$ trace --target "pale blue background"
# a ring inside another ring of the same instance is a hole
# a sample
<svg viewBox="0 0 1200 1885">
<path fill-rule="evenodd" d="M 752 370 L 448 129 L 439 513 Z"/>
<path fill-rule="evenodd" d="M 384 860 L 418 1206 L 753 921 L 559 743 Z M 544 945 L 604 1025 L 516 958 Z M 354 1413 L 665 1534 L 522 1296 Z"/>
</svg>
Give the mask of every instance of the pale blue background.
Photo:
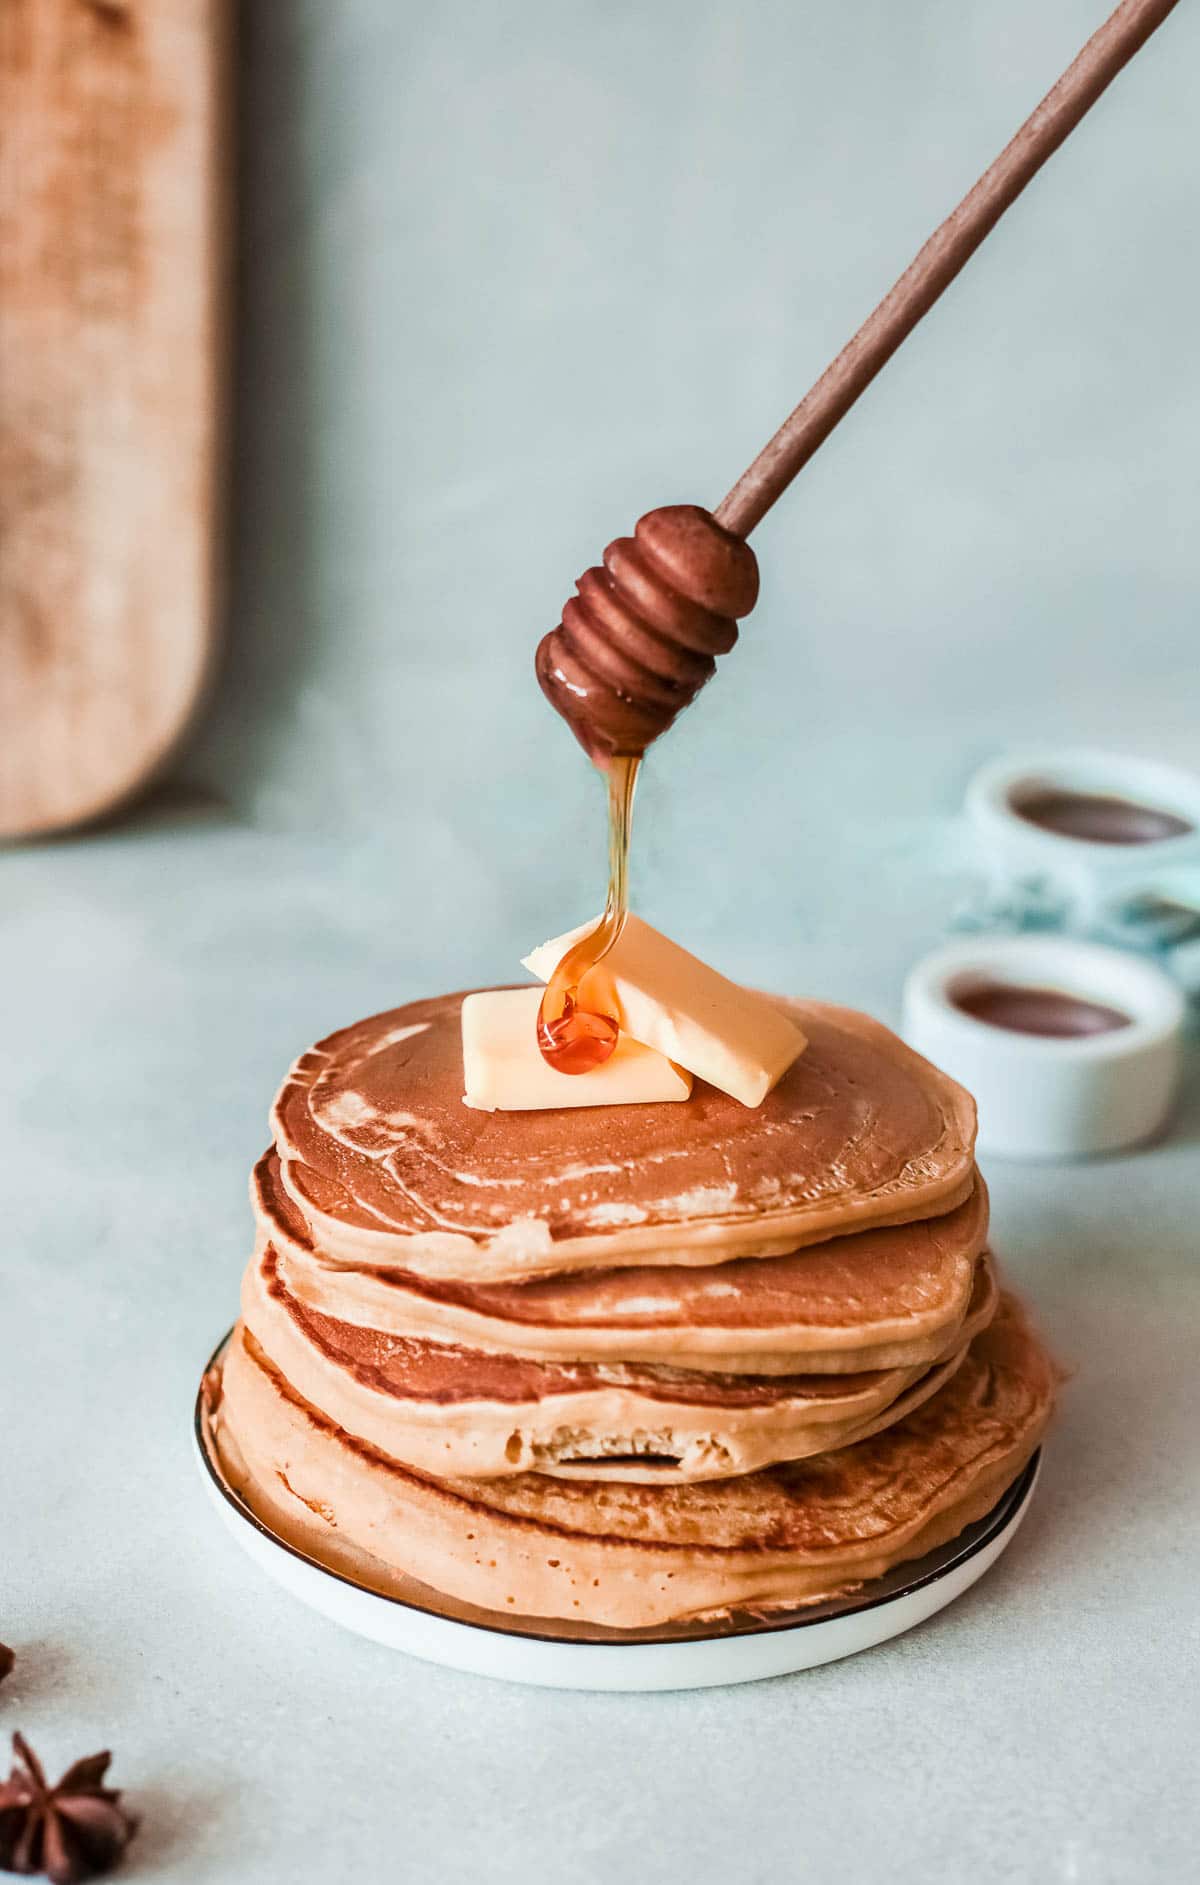
<svg viewBox="0 0 1200 1885">
<path fill-rule="evenodd" d="M 319 1033 L 414 994 L 515 974 L 518 953 L 595 905 L 604 863 L 599 798 L 585 762 L 533 686 L 531 652 L 584 566 L 646 506 L 716 499 L 1097 22 L 1104 0 L 711 5 L 257 0 L 243 14 L 241 294 L 229 658 L 214 712 L 165 795 L 114 826 L 0 859 L 2 1245 L 0 1249 L 0 1634 L 19 1654 L 0 1706 L 53 1767 L 106 1744 L 144 1822 L 127 1875 L 177 1885 L 610 1885 L 792 1885 L 1028 1885 L 1172 1885 L 1195 1874 L 1198 1512 L 1197 1066 L 1167 1143 L 1085 1166 L 989 1165 L 998 1251 L 1073 1376 L 1031 1516 L 1003 1562 L 950 1612 L 891 1645 L 801 1678 L 697 1696 L 552 1696 L 473 1680 L 392 1656 L 296 1607 L 240 1556 L 206 1510 L 190 1456 L 191 1407 L 203 1361 L 232 1319 L 251 1232 L 245 1185 L 283 1069 Z M 1195 105 L 1200 6 L 1184 6 L 1024 200 L 760 533 L 765 595 L 737 653 L 649 763 L 633 871 L 640 908 L 735 974 L 894 1015 L 904 967 L 942 933 L 975 868 L 952 815 L 973 764 L 1018 739 L 1099 739 L 1196 763 L 1197 173 Z"/>
<path fill-rule="evenodd" d="M 731 5 L 524 0 L 521 5 L 288 2 L 247 8 L 233 593 L 229 663 L 217 713 L 187 767 L 259 823 L 332 837 L 372 880 L 395 884 L 401 935 L 438 985 L 507 974 L 523 948 L 585 915 L 601 896 L 601 809 L 587 767 L 531 682 L 532 650 L 584 567 L 646 507 L 687 498 L 713 504 L 1098 22 L 1096 0 Z M 738 973 L 795 983 L 821 906 L 842 911 L 843 944 L 869 909 L 885 921 L 913 897 L 911 825 L 953 807 L 970 766 L 1010 741 L 1081 738 L 1196 759 L 1196 441 L 1200 433 L 1195 98 L 1200 12 L 1184 6 L 1073 137 L 757 534 L 764 596 L 716 683 L 653 757 L 643 785 L 634 873 L 638 905 Z"/>
</svg>

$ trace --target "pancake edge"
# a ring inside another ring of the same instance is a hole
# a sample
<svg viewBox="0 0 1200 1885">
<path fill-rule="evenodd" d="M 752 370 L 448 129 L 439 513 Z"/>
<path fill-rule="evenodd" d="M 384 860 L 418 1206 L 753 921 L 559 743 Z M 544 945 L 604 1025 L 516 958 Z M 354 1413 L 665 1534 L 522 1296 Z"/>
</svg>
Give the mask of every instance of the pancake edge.
<svg viewBox="0 0 1200 1885">
<path fill-rule="evenodd" d="M 734 1477 L 852 1444 L 903 1418 L 942 1387 L 961 1363 L 970 1341 L 991 1321 L 1000 1298 L 993 1267 L 987 1264 L 975 1292 L 979 1297 L 943 1353 L 926 1364 L 875 1372 L 879 1379 L 852 1398 L 827 1401 L 796 1396 L 743 1407 L 692 1401 L 629 1384 L 599 1384 L 524 1400 L 464 1399 L 448 1402 L 401 1397 L 372 1385 L 366 1371 L 325 1358 L 263 1279 L 263 1264 L 257 1260 L 248 1265 L 243 1284 L 243 1324 L 257 1348 L 298 1397 L 336 1426 L 395 1461 L 438 1477 L 512 1478 L 523 1473 L 647 1484 L 679 1484 Z M 676 1456 L 673 1465 L 636 1464 L 637 1455 Z"/>
<path fill-rule="evenodd" d="M 761 1329 L 669 1324 L 659 1328 L 618 1323 L 541 1325 L 507 1320 L 476 1309 L 441 1302 L 421 1287 L 432 1280 L 407 1273 L 329 1263 L 318 1249 L 298 1243 L 260 1199 L 258 1177 L 252 1182 L 252 1202 L 260 1239 L 275 1245 L 289 1288 L 310 1307 L 365 1326 L 472 1346 L 483 1352 L 543 1361 L 642 1361 L 727 1373 L 861 1372 L 931 1361 L 961 1322 L 969 1305 L 977 1266 L 987 1247 L 989 1219 L 987 1188 L 978 1172 L 969 1198 L 980 1198 L 980 1218 L 961 1255 L 969 1271 L 952 1305 L 847 1329 L 816 1323 L 775 1324 Z M 344 1282 L 346 1295 L 361 1294 L 358 1304 L 330 1307 L 319 1288 L 324 1276 Z M 823 1241 L 840 1244 L 860 1233 Z"/>
<path fill-rule="evenodd" d="M 290 1391 L 280 1377 L 251 1359 L 243 1343 L 231 1344 L 210 1418 L 217 1458 L 230 1485 L 268 1528 L 306 1556 L 379 1593 L 414 1601 L 413 1579 L 450 1600 L 487 1612 L 632 1630 L 703 1618 L 716 1621 L 748 1609 L 783 1612 L 855 1591 L 899 1564 L 934 1551 L 986 1514 L 1022 1471 L 1044 1434 L 1053 1408 L 1055 1376 L 1049 1356 L 1021 1322 L 1043 1377 L 1036 1409 L 1012 1446 L 996 1449 L 965 1488 L 944 1485 L 931 1510 L 887 1536 L 849 1547 L 836 1565 L 818 1552 L 640 1542 L 581 1533 L 481 1506 L 351 1440 Z M 315 1433 L 332 1447 L 326 1463 L 369 1490 L 370 1517 L 356 1540 L 340 1534 L 331 1507 L 306 1495 L 301 1466 L 290 1458 L 293 1445 Z M 251 1417 L 235 1435 L 222 1417 L 233 1370 L 234 1383 Z M 384 1468 L 382 1488 L 365 1467 Z M 259 1444 L 246 1449 L 247 1429 Z"/>
</svg>

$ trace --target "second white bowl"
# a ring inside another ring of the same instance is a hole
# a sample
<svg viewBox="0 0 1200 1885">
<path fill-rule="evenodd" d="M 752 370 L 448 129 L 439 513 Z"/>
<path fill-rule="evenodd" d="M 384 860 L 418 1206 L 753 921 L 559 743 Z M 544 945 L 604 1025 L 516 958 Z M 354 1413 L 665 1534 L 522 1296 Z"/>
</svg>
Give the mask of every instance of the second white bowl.
<svg viewBox="0 0 1200 1885">
<path fill-rule="evenodd" d="M 1177 986 L 1156 966 L 1120 951 L 1060 937 L 981 937 L 951 944 L 918 962 L 905 987 L 903 1033 L 910 1044 L 974 1093 L 979 1109 L 979 1148 L 985 1152 L 1013 1157 L 1062 1158 L 1113 1151 L 1154 1136 L 1164 1124 L 1177 1087 L 1185 1003 Z M 1027 987 L 1048 987 L 1119 1009 L 1129 1016 L 1129 1024 L 1103 1033 L 1067 1038 L 1021 1033 L 976 1018 L 955 1005 L 953 991 L 974 978 Z"/>
</svg>

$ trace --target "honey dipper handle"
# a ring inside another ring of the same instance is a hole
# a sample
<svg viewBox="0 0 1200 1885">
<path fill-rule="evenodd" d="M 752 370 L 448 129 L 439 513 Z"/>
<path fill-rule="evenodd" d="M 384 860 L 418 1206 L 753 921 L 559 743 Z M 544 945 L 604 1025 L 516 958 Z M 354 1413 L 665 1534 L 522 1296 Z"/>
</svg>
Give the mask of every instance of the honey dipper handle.
<svg viewBox="0 0 1200 1885">
<path fill-rule="evenodd" d="M 743 538 L 750 533 L 957 274 L 1003 214 L 1139 48 L 1170 13 L 1178 0 L 1122 0 L 981 178 L 925 244 L 911 264 L 721 502 L 713 516 L 727 529 Z"/>
</svg>

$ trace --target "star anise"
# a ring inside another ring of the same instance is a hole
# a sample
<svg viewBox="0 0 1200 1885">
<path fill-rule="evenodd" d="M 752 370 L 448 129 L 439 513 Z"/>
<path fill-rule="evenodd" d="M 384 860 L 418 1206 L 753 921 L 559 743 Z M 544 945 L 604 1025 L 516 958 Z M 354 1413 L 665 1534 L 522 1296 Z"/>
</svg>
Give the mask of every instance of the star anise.
<svg viewBox="0 0 1200 1885">
<path fill-rule="evenodd" d="M 15 1764 L 6 1783 L 0 1783 L 0 1870 L 23 1875 L 44 1874 L 55 1885 L 76 1885 L 112 1868 L 136 1829 L 136 1822 L 120 1805 L 120 1792 L 102 1785 L 111 1757 L 107 1751 L 76 1761 L 53 1788 L 48 1785 L 41 1764 L 20 1734 L 13 1734 Z"/>
<path fill-rule="evenodd" d="M 15 1662 L 14 1652 L 4 1644 L 0 1642 L 0 1682 L 11 1672 Z"/>
</svg>

